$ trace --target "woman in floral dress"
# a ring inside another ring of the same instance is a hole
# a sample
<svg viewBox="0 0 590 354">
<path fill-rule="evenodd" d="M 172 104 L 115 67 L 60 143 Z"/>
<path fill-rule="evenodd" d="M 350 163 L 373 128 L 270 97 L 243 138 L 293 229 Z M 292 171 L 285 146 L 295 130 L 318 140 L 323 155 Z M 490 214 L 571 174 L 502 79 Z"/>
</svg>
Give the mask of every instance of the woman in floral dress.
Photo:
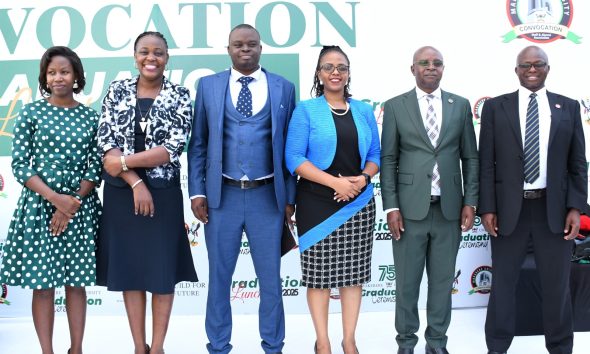
<svg viewBox="0 0 590 354">
<path fill-rule="evenodd" d="M 70 354 L 81 354 L 86 314 L 86 297 L 85 286 L 95 285 L 95 238 L 101 206 L 95 187 L 99 182 L 101 163 L 95 139 L 99 116 L 96 112 L 76 101 L 73 95 L 82 91 L 85 84 L 84 72 L 80 58 L 68 47 L 51 47 L 42 56 L 40 64 L 39 89 L 44 98 L 23 106 L 15 122 L 12 155 L 12 168 L 15 178 L 24 186 L 9 227 L 0 272 L 0 283 L 33 289 L 32 316 L 43 354 L 53 353 L 52 342 L 55 288 L 65 286 L 66 304 L 71 341 Z"/>
</svg>

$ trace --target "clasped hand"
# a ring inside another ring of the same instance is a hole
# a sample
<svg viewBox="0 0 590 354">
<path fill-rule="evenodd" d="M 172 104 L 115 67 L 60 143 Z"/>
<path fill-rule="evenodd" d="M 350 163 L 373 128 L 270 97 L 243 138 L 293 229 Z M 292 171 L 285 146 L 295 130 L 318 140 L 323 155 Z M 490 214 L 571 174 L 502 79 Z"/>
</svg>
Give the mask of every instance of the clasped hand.
<svg viewBox="0 0 590 354">
<path fill-rule="evenodd" d="M 57 208 L 50 222 L 49 230 L 52 236 L 57 236 L 65 231 L 70 221 L 74 216 L 79 209 L 81 205 L 81 201 L 74 197 L 70 195 L 62 194 L 57 194 L 50 202 Z"/>
<path fill-rule="evenodd" d="M 353 198 L 357 196 L 366 185 L 366 181 L 364 176 L 342 176 L 340 174 L 333 186 L 334 192 L 334 200 L 339 202 L 344 201 L 348 201 Z"/>
</svg>

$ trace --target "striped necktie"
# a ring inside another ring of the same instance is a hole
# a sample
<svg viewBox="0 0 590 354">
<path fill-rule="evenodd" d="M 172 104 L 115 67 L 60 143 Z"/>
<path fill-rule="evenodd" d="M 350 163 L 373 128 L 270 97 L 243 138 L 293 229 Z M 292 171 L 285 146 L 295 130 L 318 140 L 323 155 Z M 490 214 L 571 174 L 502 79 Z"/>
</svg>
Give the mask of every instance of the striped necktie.
<svg viewBox="0 0 590 354">
<path fill-rule="evenodd" d="M 538 103 L 536 98 L 537 94 L 533 92 L 530 96 L 530 100 L 527 108 L 526 121 L 524 151 L 524 171 L 525 181 L 528 183 L 533 183 L 538 178 L 540 173 L 539 170 L 540 161 L 539 152 L 539 122 Z"/>
<path fill-rule="evenodd" d="M 424 123 L 425 125 L 426 131 L 429 138 L 433 147 L 437 147 L 440 130 L 437 122 L 436 115 L 432 102 L 436 97 L 430 93 L 426 98 L 428 105 L 428 107 Z M 440 195 L 440 176 L 437 162 L 435 162 L 432 175 L 432 183 L 433 191 L 437 191 Z"/>
</svg>

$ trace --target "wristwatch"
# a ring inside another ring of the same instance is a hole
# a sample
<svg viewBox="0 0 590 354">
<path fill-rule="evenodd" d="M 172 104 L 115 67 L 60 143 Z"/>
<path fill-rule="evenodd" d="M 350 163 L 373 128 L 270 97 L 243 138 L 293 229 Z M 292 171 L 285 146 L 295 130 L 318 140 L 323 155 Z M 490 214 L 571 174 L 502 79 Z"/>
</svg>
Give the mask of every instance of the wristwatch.
<svg viewBox="0 0 590 354">
<path fill-rule="evenodd" d="M 371 176 L 369 174 L 365 173 L 361 173 L 361 175 L 365 177 L 366 183 L 366 185 L 369 185 L 371 182 Z"/>
</svg>

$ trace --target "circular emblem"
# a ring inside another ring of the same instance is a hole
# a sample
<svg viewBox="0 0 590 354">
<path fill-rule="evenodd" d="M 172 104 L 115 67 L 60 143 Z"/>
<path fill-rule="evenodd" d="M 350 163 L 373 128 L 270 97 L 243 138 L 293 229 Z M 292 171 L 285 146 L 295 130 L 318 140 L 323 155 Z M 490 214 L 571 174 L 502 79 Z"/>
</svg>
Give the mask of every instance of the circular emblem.
<svg viewBox="0 0 590 354">
<path fill-rule="evenodd" d="M 524 38 L 530 41 L 538 43 L 546 43 L 565 38 L 569 39 L 575 42 L 580 41 L 578 36 L 569 31 L 569 27 L 572 21 L 573 13 L 573 6 L 571 0 L 508 0 L 506 9 L 509 20 L 513 28 L 513 32 L 506 35 L 504 41 L 507 42 L 515 38 Z"/>
<path fill-rule="evenodd" d="M 479 216 L 475 216 L 474 221 L 474 226 L 480 226 L 482 224 L 481 219 Z"/>
<path fill-rule="evenodd" d="M 483 110 L 483 104 L 484 104 L 486 100 L 490 99 L 492 97 L 486 96 L 479 98 L 475 103 L 473 109 L 474 125 L 476 125 L 480 123 L 482 108 Z"/>
<path fill-rule="evenodd" d="M 481 294 L 485 294 L 489 293 L 491 289 L 492 279 L 492 271 L 491 273 L 492 268 L 489 266 L 480 266 L 474 270 L 471 276 L 471 281 L 472 289 L 469 294 L 477 293 Z"/>
</svg>

